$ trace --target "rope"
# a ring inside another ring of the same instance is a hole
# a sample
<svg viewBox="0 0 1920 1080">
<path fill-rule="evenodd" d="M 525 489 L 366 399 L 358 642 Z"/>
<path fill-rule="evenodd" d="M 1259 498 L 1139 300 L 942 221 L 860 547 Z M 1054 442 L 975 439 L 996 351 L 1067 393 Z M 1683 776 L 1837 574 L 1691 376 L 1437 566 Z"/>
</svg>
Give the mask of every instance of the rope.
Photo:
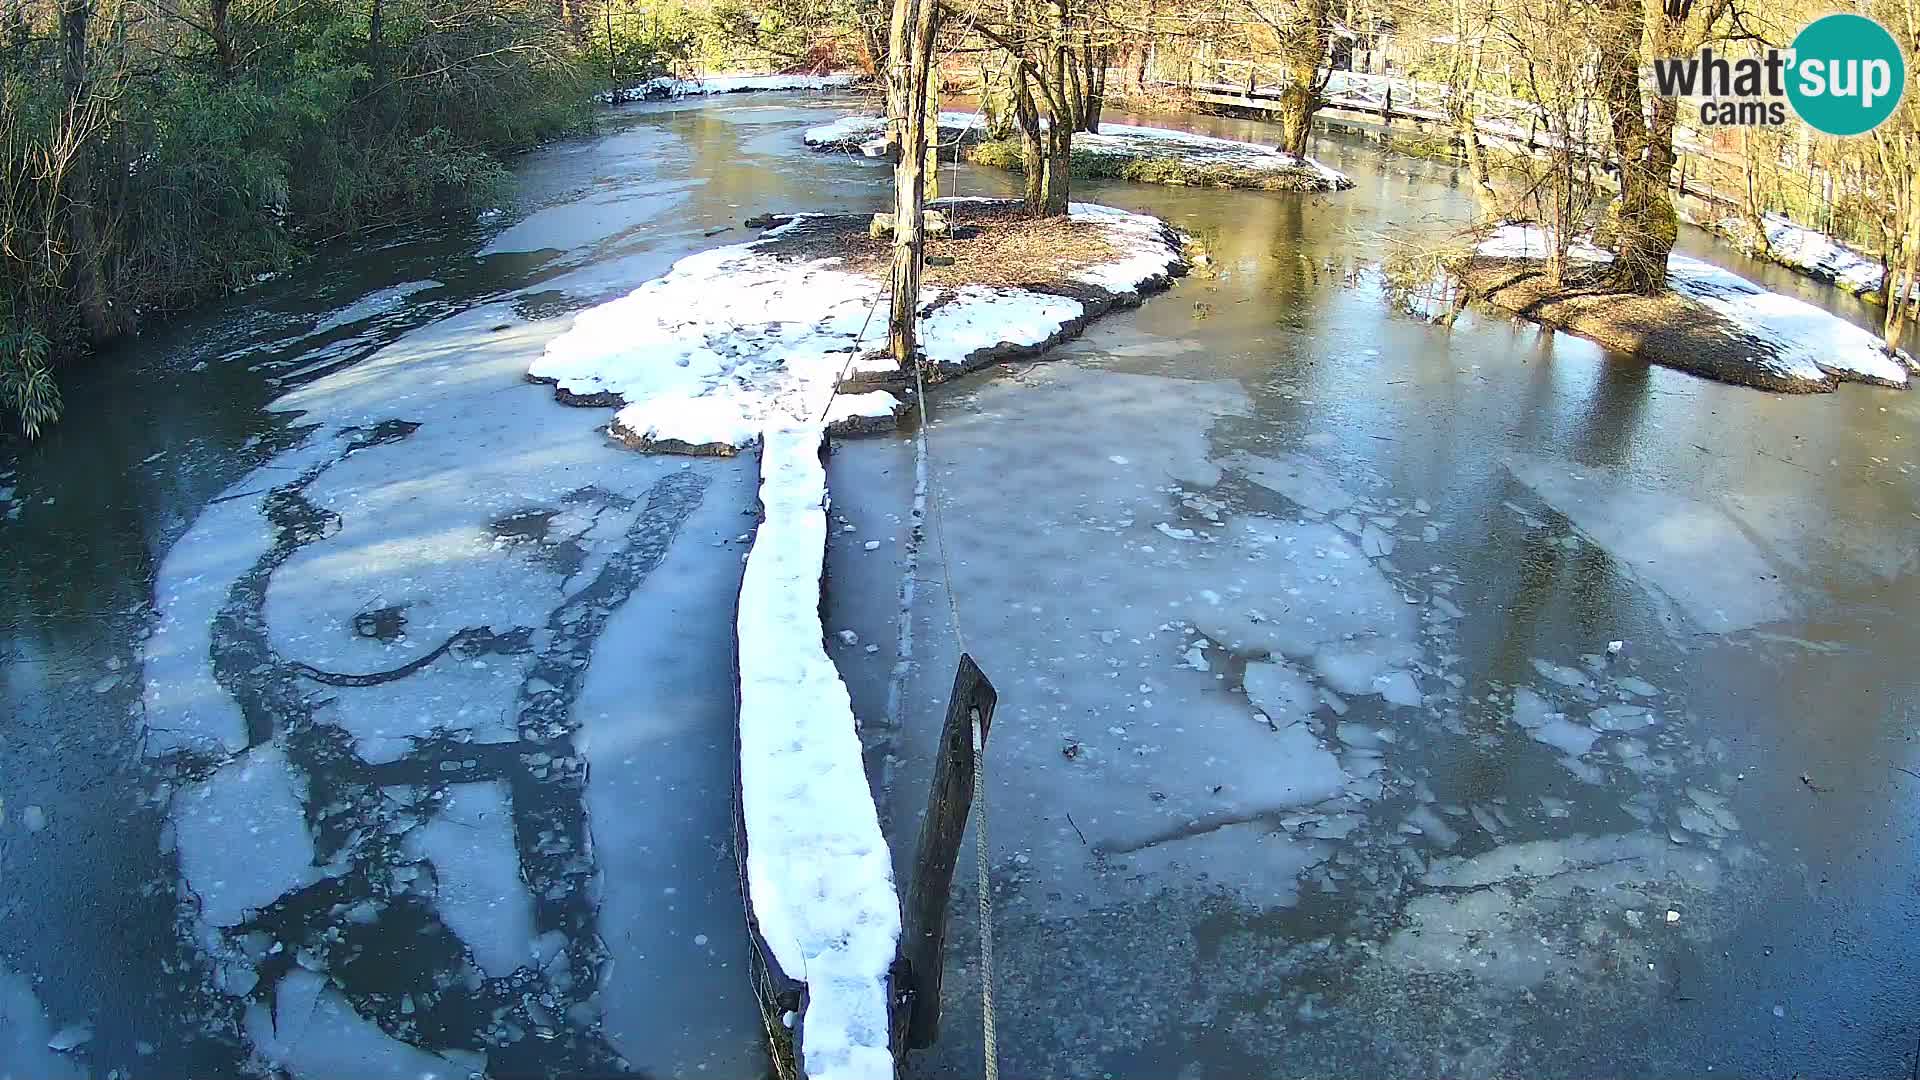
<svg viewBox="0 0 1920 1080">
<path fill-rule="evenodd" d="M 998 1080 L 997 1034 L 994 998 L 994 944 L 983 732 L 977 710 L 970 718 L 975 765 L 973 804 L 975 815 L 976 861 L 982 985 L 982 1027 L 984 1080 Z M 939 557 L 942 583 L 956 645 L 960 653 L 966 650 L 959 609 L 950 576 L 950 558 L 944 535 L 944 511 L 929 471 L 926 492 L 931 503 L 935 542 Z M 918 452 L 923 460 L 930 460 L 929 437 L 930 423 L 924 379 L 924 366 L 917 356 L 914 362 L 916 392 L 921 414 L 918 436 Z"/>
<path fill-rule="evenodd" d="M 979 715 L 975 710 L 972 720 L 972 735 L 975 758 L 974 807 L 976 814 L 976 858 L 978 886 L 982 982 L 982 1019 L 984 1070 L 985 1080 L 998 1080 L 996 1023 L 993 992 L 994 982 L 993 916 L 989 877 L 989 859 L 983 742 Z"/>
</svg>

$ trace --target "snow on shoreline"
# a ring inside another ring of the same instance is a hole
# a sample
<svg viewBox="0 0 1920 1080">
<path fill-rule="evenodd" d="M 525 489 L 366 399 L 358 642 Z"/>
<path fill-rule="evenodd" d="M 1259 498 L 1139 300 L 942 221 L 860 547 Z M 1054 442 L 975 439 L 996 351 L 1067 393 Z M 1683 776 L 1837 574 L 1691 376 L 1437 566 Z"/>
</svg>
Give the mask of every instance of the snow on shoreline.
<svg viewBox="0 0 1920 1080">
<path fill-rule="evenodd" d="M 815 1079 L 892 1077 L 887 981 L 901 928 L 889 853 L 868 784 L 848 691 L 825 650 L 819 600 L 826 545 L 826 487 L 820 455 L 825 432 L 820 425 L 803 422 L 767 429 L 761 451 L 762 516 L 742 581 L 738 613 L 740 774 L 749 891 L 757 926 L 785 975 L 806 981 L 808 993 L 796 1036 L 806 1075 Z"/>
<path fill-rule="evenodd" d="M 1817 230 L 1799 225 L 1778 214 L 1766 214 L 1763 220 L 1767 244 L 1765 252 L 1759 250 L 1748 223 L 1737 217 L 1722 223 L 1721 231 L 1750 249 L 1756 256 L 1766 258 L 1818 280 L 1831 283 L 1855 295 L 1877 293 L 1883 286 L 1883 268 L 1878 261 Z"/>
<path fill-rule="evenodd" d="M 771 241 L 811 220 L 804 214 L 753 242 L 718 248 L 682 259 L 667 273 L 624 297 L 580 313 L 573 327 L 550 343 L 528 373 L 576 400 L 622 404 L 609 431 L 613 437 L 645 449 L 726 454 L 756 441 L 762 430 L 806 419 L 836 429 L 877 426 L 904 413 L 907 404 L 887 390 L 834 394 L 844 378 L 903 376 L 888 357 L 868 354 L 884 345 L 884 281 L 847 268 L 839 257 L 796 259 L 769 250 Z M 993 352 L 1044 347 L 1086 316 L 1086 304 L 1075 298 L 1011 287 L 970 285 L 925 289 L 920 331 L 928 358 L 943 368 L 963 371 Z M 1071 280 L 1124 298 L 1164 282 L 1184 264 L 1175 239 L 1160 220 L 1092 204 L 1072 204 L 1073 218 L 1100 226 L 1119 257 L 1066 275 Z"/>
<path fill-rule="evenodd" d="M 682 97 L 751 92 L 845 90 L 857 85 L 867 77 L 855 72 L 821 75 L 796 74 L 707 76 L 688 79 L 661 76 L 636 85 L 595 95 L 597 100 L 610 104 L 649 100 L 677 99 Z"/>
<path fill-rule="evenodd" d="M 1755 340 L 1772 347 L 1772 356 L 1752 356 L 1753 362 L 1785 380 L 1825 386 L 1837 378 L 1904 389 L 1908 382 L 1910 359 L 1889 353 L 1879 337 L 1802 301 L 1766 290 L 1731 272 L 1698 259 L 1676 253 L 1669 256 L 1668 281 L 1673 291 L 1719 314 Z M 1545 234 L 1534 225 L 1502 225 L 1477 246 L 1477 255 L 1499 258 L 1546 258 Z M 1568 254 L 1576 260 L 1598 263 L 1611 262 L 1612 255 L 1583 237 L 1573 243 Z"/>
<path fill-rule="evenodd" d="M 829 123 L 808 128 L 803 134 L 804 145 L 819 150 L 857 151 L 866 157 L 875 158 L 884 156 L 886 142 L 885 135 L 886 121 L 884 116 L 853 114 L 841 117 Z M 936 117 L 943 141 L 953 134 L 978 129 L 984 132 L 984 119 L 980 113 L 941 111 Z"/>
<path fill-rule="evenodd" d="M 1226 166 L 1261 173 L 1282 173 L 1305 169 L 1318 174 L 1326 190 L 1339 190 L 1353 185 L 1345 175 L 1313 159 L 1293 156 L 1270 146 L 1197 134 L 1176 129 L 1102 122 L 1099 133 L 1075 132 L 1075 149 L 1105 156 L 1137 158 L 1171 157 L 1195 166 Z M 807 130 L 802 137 L 806 145 L 819 150 L 857 150 L 868 158 L 884 154 L 884 117 L 854 114 Z M 943 134 L 951 130 L 965 131 L 979 127 L 985 122 L 978 112 L 941 112 L 938 121 Z"/>
</svg>

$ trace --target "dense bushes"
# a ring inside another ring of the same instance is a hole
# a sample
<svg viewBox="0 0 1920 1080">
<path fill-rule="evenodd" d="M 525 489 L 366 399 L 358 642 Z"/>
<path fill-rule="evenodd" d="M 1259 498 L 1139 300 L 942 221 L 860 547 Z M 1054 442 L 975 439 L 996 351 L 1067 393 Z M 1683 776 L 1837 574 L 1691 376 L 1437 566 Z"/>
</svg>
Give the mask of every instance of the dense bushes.
<svg viewBox="0 0 1920 1080">
<path fill-rule="evenodd" d="M 556 8 L 458 0 L 372 0 L 371 8 L 328 0 L 264 0 L 243 6 L 208 0 L 171 10 L 117 0 L 63 0 L 59 9 L 31 0 L 0 17 L 0 396 L 0 416 L 30 435 L 58 414 L 52 370 L 60 362 L 198 299 L 238 288 L 293 261 L 307 246 L 354 230 L 495 200 L 506 178 L 499 156 L 583 126 L 589 119 L 581 34 Z"/>
</svg>

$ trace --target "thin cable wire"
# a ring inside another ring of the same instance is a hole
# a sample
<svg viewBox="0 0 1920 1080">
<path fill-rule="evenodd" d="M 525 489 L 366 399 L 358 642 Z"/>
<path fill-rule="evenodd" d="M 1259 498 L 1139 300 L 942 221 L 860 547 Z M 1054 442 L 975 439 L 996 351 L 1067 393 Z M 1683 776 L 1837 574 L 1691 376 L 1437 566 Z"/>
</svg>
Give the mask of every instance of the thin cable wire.
<svg viewBox="0 0 1920 1080">
<path fill-rule="evenodd" d="M 994 944 L 984 747 L 980 718 L 976 712 L 971 719 L 975 766 L 973 808 L 975 815 L 976 861 L 982 984 L 982 1028 L 984 1080 L 998 1080 L 997 1029 L 994 996 Z M 943 506 L 929 465 L 926 487 L 941 572 L 941 581 L 957 648 L 962 653 L 967 652 L 959 605 L 951 582 L 949 550 L 945 540 Z M 917 399 L 921 414 L 917 437 L 921 459 L 931 462 L 930 425 L 922 363 L 916 358 L 914 368 Z"/>
</svg>

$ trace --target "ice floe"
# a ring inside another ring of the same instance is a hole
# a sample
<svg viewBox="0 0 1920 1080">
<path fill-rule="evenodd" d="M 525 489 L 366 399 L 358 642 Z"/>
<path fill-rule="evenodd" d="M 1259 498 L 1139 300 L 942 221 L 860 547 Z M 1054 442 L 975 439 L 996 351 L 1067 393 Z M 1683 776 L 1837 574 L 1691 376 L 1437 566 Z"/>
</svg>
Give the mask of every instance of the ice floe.
<svg viewBox="0 0 1920 1080">
<path fill-rule="evenodd" d="M 314 864 L 315 848 L 304 811 L 306 779 L 277 746 L 265 745 L 239 756 L 204 781 L 184 787 L 174 795 L 171 822 L 185 883 L 198 900 L 201 918 L 214 927 L 229 927 L 240 923 L 252 912 L 324 875 Z"/>
<path fill-rule="evenodd" d="M 406 835 L 402 850 L 410 857 L 431 863 L 436 881 L 433 904 L 443 921 L 466 943 L 483 972 L 501 978 L 532 961 L 533 905 L 521 875 L 508 790 L 504 781 L 450 785 L 438 814 Z"/>
</svg>

